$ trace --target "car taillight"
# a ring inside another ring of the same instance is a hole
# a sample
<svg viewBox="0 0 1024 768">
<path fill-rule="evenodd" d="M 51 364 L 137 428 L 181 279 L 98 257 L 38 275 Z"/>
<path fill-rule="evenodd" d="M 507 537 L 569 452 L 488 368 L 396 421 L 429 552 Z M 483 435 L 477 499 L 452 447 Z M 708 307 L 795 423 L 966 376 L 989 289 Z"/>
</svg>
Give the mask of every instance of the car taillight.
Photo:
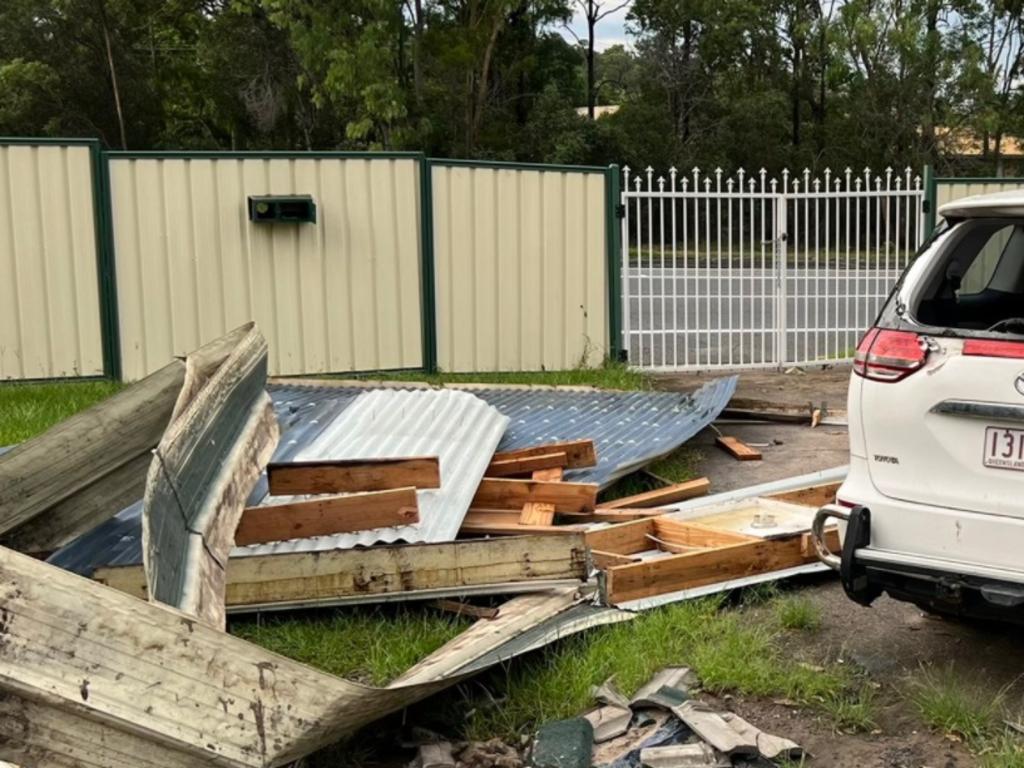
<svg viewBox="0 0 1024 768">
<path fill-rule="evenodd" d="M 871 380 L 883 382 L 895 382 L 905 378 L 923 366 L 927 355 L 927 349 L 918 334 L 908 331 L 901 331 L 873 328 L 865 334 L 857 348 L 854 359 L 854 370 L 856 374 Z"/>
<path fill-rule="evenodd" d="M 975 356 L 1024 359 L 1024 343 L 1012 341 L 969 339 L 963 343 L 962 354 L 966 356 Z"/>
</svg>

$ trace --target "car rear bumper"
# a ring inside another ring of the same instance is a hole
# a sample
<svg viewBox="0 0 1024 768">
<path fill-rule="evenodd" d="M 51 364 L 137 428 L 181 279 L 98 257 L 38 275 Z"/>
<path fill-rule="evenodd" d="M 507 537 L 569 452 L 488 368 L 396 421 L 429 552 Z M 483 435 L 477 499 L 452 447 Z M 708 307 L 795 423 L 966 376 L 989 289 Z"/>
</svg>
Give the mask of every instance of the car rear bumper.
<svg viewBox="0 0 1024 768">
<path fill-rule="evenodd" d="M 812 538 L 822 561 L 839 571 L 844 589 L 850 598 L 863 605 L 869 605 L 884 592 L 896 599 L 908 601 L 935 612 L 1024 624 L 1024 573 L 970 562 L 954 561 L 877 549 L 872 546 L 872 512 L 868 507 L 858 506 L 850 509 L 827 504 L 815 516 Z M 841 520 L 846 528 L 841 554 L 828 552 L 823 531 L 831 520 Z"/>
</svg>

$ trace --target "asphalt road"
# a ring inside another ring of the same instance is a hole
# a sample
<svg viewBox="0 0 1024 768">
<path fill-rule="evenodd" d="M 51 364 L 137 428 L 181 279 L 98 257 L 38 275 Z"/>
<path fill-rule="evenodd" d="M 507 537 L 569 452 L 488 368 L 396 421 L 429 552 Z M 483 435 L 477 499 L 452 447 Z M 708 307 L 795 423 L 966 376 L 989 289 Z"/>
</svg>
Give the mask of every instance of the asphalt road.
<svg viewBox="0 0 1024 768">
<path fill-rule="evenodd" d="M 772 272 L 758 269 L 687 269 L 633 269 L 623 287 L 630 307 L 623 326 L 629 331 L 629 360 L 636 366 L 666 368 L 689 366 L 736 366 L 779 362 L 777 326 L 781 307 L 776 277 Z M 823 271 L 789 269 L 785 281 L 785 364 L 848 358 L 865 328 L 871 324 L 899 275 L 897 270 L 867 274 L 862 271 Z"/>
</svg>

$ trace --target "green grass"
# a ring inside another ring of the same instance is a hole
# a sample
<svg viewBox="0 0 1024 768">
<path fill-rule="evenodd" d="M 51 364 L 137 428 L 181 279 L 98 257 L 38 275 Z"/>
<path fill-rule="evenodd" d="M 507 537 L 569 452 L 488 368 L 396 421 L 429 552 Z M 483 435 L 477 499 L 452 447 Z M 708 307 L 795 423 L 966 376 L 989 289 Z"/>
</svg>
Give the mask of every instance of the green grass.
<svg viewBox="0 0 1024 768">
<path fill-rule="evenodd" d="M 600 629 L 547 648 L 492 675 L 489 682 L 497 689 L 490 696 L 501 705 L 475 706 L 465 736 L 480 739 L 498 736 L 513 740 L 532 729 L 537 723 L 576 715 L 592 705 L 590 689 L 613 675 L 620 690 L 628 696 L 664 666 L 687 665 L 697 672 L 705 689 L 717 693 L 732 692 L 751 696 L 784 697 L 833 716 L 840 727 L 870 727 L 873 721 L 870 691 L 851 669 L 834 665 L 823 668 L 802 664 L 785 650 L 783 629 L 772 619 L 756 620 L 747 608 L 724 609 L 722 598 L 708 598 L 674 604 L 643 613 L 631 622 Z"/>
<path fill-rule="evenodd" d="M 794 594 L 778 600 L 775 606 L 777 620 L 784 629 L 813 632 L 818 630 L 821 625 L 821 611 L 809 598 Z"/>
<path fill-rule="evenodd" d="M 54 424 L 118 391 L 124 385 L 114 382 L 99 381 L 33 384 L 0 384 L 0 445 L 8 445 L 20 442 L 45 430 Z"/>
<path fill-rule="evenodd" d="M 589 386 L 604 389 L 633 390 L 646 390 L 652 387 L 651 380 L 646 374 L 629 368 L 625 364 L 608 362 L 596 367 L 579 367 L 566 370 L 531 372 L 438 373 L 432 374 L 416 371 L 379 372 L 356 375 L 342 375 L 342 378 L 354 378 L 375 381 L 381 380 L 423 382 L 434 384 L 461 383 L 480 383 L 567 386 Z"/>
<path fill-rule="evenodd" d="M 1019 736 L 1006 727 L 1005 720 L 1020 720 L 1020 713 L 1014 714 L 1009 710 L 1007 699 L 1011 684 L 992 694 L 990 687 L 968 680 L 958 674 L 951 664 L 943 668 L 925 667 L 908 682 L 908 697 L 925 723 L 952 738 L 963 741 L 969 749 L 977 755 L 983 768 L 1024 768 L 1024 747 Z"/>
<path fill-rule="evenodd" d="M 646 468 L 646 472 L 635 472 L 621 479 L 602 492 L 601 501 L 608 501 L 649 491 L 662 486 L 661 480 L 671 483 L 678 483 L 694 479 L 699 476 L 699 466 L 703 459 L 703 453 L 698 449 L 688 445 L 684 445 L 663 458 L 654 462 Z"/>
<path fill-rule="evenodd" d="M 326 618 L 307 619 L 288 617 L 232 624 L 231 633 L 280 654 L 339 676 L 373 685 L 384 685 L 464 630 L 471 622 L 463 617 L 437 612 L 401 608 L 394 611 L 355 608 Z"/>
</svg>

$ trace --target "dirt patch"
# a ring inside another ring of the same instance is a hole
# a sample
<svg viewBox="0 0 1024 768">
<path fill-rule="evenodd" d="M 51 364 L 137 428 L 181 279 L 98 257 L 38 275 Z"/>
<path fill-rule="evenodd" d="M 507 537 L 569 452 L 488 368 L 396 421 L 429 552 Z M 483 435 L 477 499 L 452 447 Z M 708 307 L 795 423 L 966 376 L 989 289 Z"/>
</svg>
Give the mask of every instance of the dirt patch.
<svg viewBox="0 0 1024 768">
<path fill-rule="evenodd" d="M 960 745 L 920 728 L 919 724 L 908 716 L 902 702 L 889 693 L 888 700 L 879 707 L 879 728 L 870 734 L 850 734 L 837 731 L 828 719 L 791 706 L 767 700 L 731 698 L 714 700 L 720 706 L 735 712 L 763 730 L 794 740 L 807 751 L 807 766 L 826 766 L 830 768 L 969 768 L 976 765 L 975 759 Z"/>
<path fill-rule="evenodd" d="M 746 400 L 757 400 L 796 406 L 804 406 L 808 404 L 825 405 L 834 409 L 845 409 L 851 368 L 845 365 L 823 368 L 793 369 L 787 373 L 773 370 L 757 371 L 742 371 L 734 397 Z M 708 381 L 730 374 L 727 370 L 697 373 L 655 374 L 653 378 L 656 388 L 674 391 L 692 391 Z"/>
</svg>

